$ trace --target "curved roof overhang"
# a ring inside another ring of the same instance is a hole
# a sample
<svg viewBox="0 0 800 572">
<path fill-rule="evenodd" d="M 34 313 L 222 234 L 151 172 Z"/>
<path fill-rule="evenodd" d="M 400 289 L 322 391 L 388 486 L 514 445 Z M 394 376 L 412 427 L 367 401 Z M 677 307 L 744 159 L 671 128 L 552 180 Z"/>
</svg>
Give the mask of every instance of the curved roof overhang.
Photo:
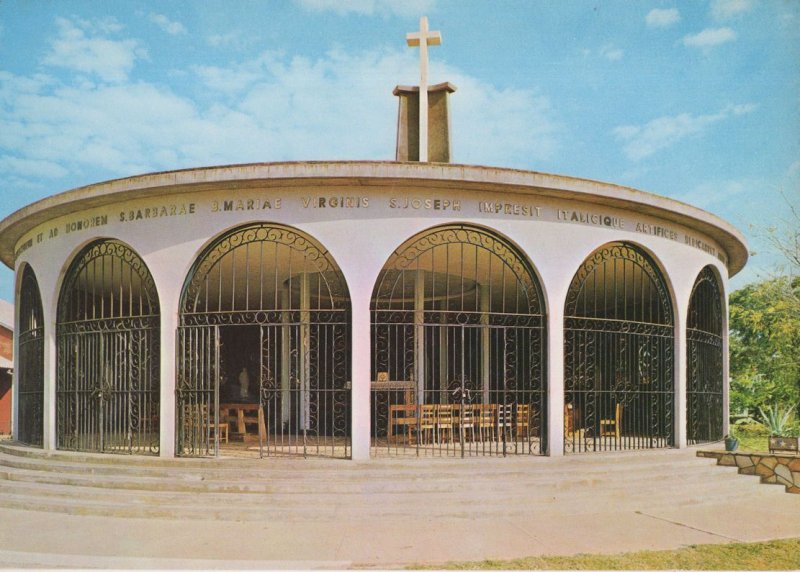
<svg viewBox="0 0 800 572">
<path fill-rule="evenodd" d="M 146 174 L 98 183 L 63 192 L 35 202 L 13 213 L 0 222 L 0 261 L 13 269 L 15 245 L 28 232 L 37 226 L 57 217 L 127 200 L 218 189 L 222 184 L 228 189 L 240 189 L 318 185 L 322 187 L 329 185 L 373 186 L 418 185 L 422 188 L 525 194 L 571 200 L 632 210 L 689 227 L 715 240 L 728 254 L 729 275 L 734 275 L 742 269 L 749 257 L 745 238 L 737 229 L 717 216 L 682 202 L 627 187 L 585 179 L 528 171 L 480 166 L 437 163 L 404 163 L 392 161 L 305 161 L 300 162 L 262 163 L 195 168 Z"/>
</svg>

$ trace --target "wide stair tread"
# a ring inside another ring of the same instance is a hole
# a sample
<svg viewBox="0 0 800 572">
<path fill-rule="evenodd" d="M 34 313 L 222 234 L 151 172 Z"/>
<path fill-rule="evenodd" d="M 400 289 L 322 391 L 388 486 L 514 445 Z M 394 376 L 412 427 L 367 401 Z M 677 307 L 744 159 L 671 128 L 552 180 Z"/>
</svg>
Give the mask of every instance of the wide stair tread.
<svg viewBox="0 0 800 572">
<path fill-rule="evenodd" d="M 151 459 L 139 464 L 139 458 L 11 450 L 0 445 L 0 506 L 27 510 L 112 516 L 183 519 L 242 520 L 293 519 L 388 518 L 392 516 L 473 518 L 477 515 L 506 516 L 533 514 L 584 514 L 602 505 L 620 510 L 690 506 L 700 503 L 729 502 L 743 497 L 760 498 L 782 493 L 784 487 L 763 487 L 756 477 L 747 478 L 716 466 L 714 460 L 693 457 L 691 452 L 669 451 L 555 458 L 439 460 L 379 459 L 366 463 L 312 460 L 252 460 L 205 459 L 201 460 Z"/>
</svg>

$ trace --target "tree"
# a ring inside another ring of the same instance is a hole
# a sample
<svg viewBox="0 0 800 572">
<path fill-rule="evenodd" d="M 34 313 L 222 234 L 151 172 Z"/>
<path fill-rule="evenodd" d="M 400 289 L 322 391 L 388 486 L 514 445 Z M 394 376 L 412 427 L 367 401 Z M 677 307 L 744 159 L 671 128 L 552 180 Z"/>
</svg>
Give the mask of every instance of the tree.
<svg viewBox="0 0 800 572">
<path fill-rule="evenodd" d="M 800 401 L 800 315 L 796 301 L 800 296 L 800 278 L 778 277 L 751 284 L 733 293 L 730 300 L 731 410 L 735 412 L 743 410 L 754 412 L 757 408 L 779 403 L 790 405 Z"/>
<path fill-rule="evenodd" d="M 749 285 L 733 293 L 730 300 L 731 398 L 731 410 L 735 412 L 745 410 L 753 413 L 757 408 L 778 404 L 790 407 L 800 401 L 800 210 L 787 199 L 787 216 L 778 226 L 770 227 L 764 237 L 774 250 L 784 256 L 785 264 L 779 267 L 777 275 Z"/>
</svg>

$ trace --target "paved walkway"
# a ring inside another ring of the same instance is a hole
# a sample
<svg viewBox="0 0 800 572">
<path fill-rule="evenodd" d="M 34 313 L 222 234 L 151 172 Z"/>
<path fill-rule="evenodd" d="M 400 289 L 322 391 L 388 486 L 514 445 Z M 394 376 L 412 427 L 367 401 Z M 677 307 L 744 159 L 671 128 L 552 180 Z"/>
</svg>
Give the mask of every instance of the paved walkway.
<svg viewBox="0 0 800 572">
<path fill-rule="evenodd" d="M 562 498 L 566 504 L 570 490 L 542 493 L 553 497 L 550 509 L 500 513 L 481 506 L 481 495 L 471 495 L 470 501 L 446 511 L 426 510 L 433 499 L 428 495 L 413 495 L 413 482 L 407 491 L 392 491 L 391 503 L 408 502 L 414 510 L 381 516 L 382 494 L 366 491 L 360 501 L 372 506 L 362 514 L 352 510 L 353 496 L 343 497 L 341 504 L 321 508 L 319 518 L 293 518 L 289 507 L 280 520 L 261 522 L 121 518 L 0 509 L 0 565 L 7 567 L 150 568 L 167 569 L 296 569 L 370 567 L 390 568 L 420 563 L 585 553 L 604 553 L 651 549 L 670 549 L 692 544 L 718 543 L 800 537 L 800 496 L 784 493 L 782 487 L 762 485 L 753 477 L 730 475 L 733 468 L 714 468 L 736 492 L 731 495 L 692 496 L 691 486 L 674 486 L 670 475 L 637 474 L 635 486 L 652 489 L 653 506 L 625 501 L 628 484 L 622 482 L 620 487 L 581 485 L 597 493 L 585 494 L 581 502 L 560 513 L 558 506 Z M 441 479 L 456 491 L 469 474 L 469 461 L 464 461 L 464 474 L 453 468 L 459 466 L 449 461 Z M 485 486 L 518 490 L 520 478 L 511 485 L 502 475 Z M 684 463 L 695 451 L 664 451 Z M 637 452 L 610 457 L 616 463 L 635 459 Z M 550 462 L 562 465 L 559 459 L 538 459 L 535 464 L 537 471 Z M 432 464 L 439 460 L 403 461 L 405 469 L 412 462 Z M 487 460 L 501 465 L 509 460 Z M 525 459 L 512 461 L 524 467 Z M 714 463 L 698 459 L 700 465 Z"/>
</svg>

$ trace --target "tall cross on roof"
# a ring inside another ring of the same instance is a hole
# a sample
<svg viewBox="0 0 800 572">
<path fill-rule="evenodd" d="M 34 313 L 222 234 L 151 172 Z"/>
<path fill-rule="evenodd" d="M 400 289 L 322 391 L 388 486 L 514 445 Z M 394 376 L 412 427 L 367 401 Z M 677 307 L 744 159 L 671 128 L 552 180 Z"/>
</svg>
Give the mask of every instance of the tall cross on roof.
<svg viewBox="0 0 800 572">
<path fill-rule="evenodd" d="M 428 45 L 441 45 L 441 34 L 437 31 L 429 31 L 427 17 L 423 16 L 420 20 L 420 31 L 408 33 L 406 37 L 408 46 L 420 46 L 420 74 L 419 97 L 419 162 L 428 162 L 428 62 L 428 56 L 427 49 Z"/>
</svg>

